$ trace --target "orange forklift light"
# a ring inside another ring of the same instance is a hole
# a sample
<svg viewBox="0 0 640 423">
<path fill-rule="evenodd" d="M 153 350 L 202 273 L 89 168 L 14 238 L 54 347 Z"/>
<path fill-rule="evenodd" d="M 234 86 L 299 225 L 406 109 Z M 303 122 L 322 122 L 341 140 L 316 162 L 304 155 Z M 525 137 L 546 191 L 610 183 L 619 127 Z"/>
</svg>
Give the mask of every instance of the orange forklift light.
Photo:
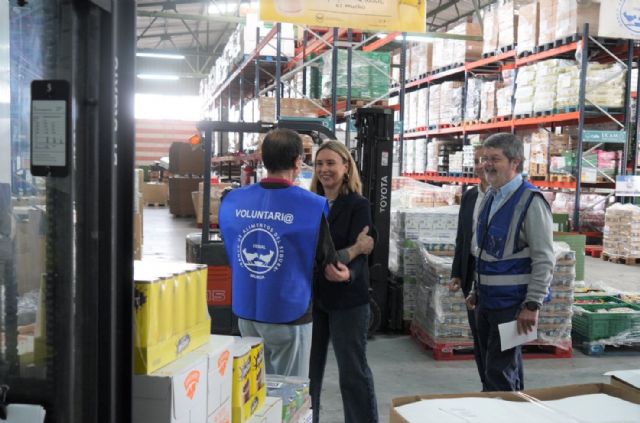
<svg viewBox="0 0 640 423">
<path fill-rule="evenodd" d="M 199 134 L 195 134 L 189 138 L 189 143 L 192 145 L 198 145 L 202 144 L 202 138 Z"/>
</svg>

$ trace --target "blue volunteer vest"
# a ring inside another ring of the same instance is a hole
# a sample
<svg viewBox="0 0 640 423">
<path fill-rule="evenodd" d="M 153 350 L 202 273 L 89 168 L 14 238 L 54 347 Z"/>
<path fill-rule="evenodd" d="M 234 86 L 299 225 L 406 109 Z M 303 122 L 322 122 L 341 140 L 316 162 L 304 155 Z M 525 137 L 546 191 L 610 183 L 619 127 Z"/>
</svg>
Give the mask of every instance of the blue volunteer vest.
<svg viewBox="0 0 640 423">
<path fill-rule="evenodd" d="M 510 307 L 521 303 L 526 299 L 528 285 L 531 275 L 531 260 L 527 246 L 520 243 L 519 236 L 529 206 L 536 195 L 541 195 L 538 189 L 530 183 L 524 181 L 520 186 L 495 213 L 489 221 L 489 217 L 493 196 L 488 197 L 479 215 L 476 235 L 477 245 L 480 250 L 479 257 L 476 262 L 476 269 L 478 276 L 478 288 L 480 300 L 484 306 L 490 309 L 498 309 Z"/>
<path fill-rule="evenodd" d="M 311 300 L 314 263 L 322 213 L 328 214 L 328 204 L 325 198 L 295 186 L 279 189 L 266 189 L 257 184 L 231 191 L 222 202 L 219 213 L 220 227 L 232 272 L 232 305 L 234 313 L 241 318 L 268 323 L 287 323 L 296 320 L 306 312 Z"/>
</svg>

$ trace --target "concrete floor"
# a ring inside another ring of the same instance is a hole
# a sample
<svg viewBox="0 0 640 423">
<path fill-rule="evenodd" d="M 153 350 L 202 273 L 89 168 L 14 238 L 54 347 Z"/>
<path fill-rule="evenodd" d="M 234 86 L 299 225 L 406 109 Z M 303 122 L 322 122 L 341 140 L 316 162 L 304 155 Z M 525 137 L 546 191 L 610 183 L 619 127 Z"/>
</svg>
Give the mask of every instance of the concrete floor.
<svg viewBox="0 0 640 423">
<path fill-rule="evenodd" d="M 415 341 L 406 335 L 378 335 L 368 344 L 368 359 L 375 378 L 380 422 L 388 422 L 391 400 L 396 397 L 417 394 L 454 393 L 479 391 L 480 387 L 474 361 L 437 361 Z M 525 388 L 537 388 L 570 384 L 608 382 L 608 377 L 602 376 L 605 371 L 640 368 L 640 350 L 608 350 L 604 355 L 595 357 L 586 355 L 575 349 L 571 359 L 525 359 Z M 172 218 L 167 208 L 144 208 L 144 256 L 149 257 L 185 260 L 185 236 L 189 233 L 199 231 L 193 218 Z M 603 284 L 622 291 L 640 292 L 640 268 L 636 267 L 610 263 L 586 257 L 586 283 Z M 334 357 L 330 354 L 324 381 L 321 417 L 323 423 L 343 423 L 342 404 L 339 388 L 337 368 Z"/>
</svg>

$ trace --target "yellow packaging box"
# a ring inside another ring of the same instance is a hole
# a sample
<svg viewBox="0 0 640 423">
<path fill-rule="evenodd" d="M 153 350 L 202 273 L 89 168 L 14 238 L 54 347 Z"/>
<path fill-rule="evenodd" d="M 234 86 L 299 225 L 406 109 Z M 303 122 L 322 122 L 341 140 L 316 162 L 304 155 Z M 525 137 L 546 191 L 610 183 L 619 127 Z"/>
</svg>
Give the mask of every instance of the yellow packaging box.
<svg viewBox="0 0 640 423">
<path fill-rule="evenodd" d="M 249 345 L 244 343 L 236 342 L 234 348 L 232 386 L 232 423 L 245 423 L 251 416 L 252 401 L 251 390 L 251 349 Z"/>
</svg>

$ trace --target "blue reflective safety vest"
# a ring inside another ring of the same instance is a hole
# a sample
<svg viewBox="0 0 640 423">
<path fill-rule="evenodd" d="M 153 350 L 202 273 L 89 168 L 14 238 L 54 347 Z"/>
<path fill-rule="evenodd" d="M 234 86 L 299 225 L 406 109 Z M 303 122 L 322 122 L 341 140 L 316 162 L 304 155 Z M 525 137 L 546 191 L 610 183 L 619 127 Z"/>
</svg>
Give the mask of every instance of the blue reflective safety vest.
<svg viewBox="0 0 640 423">
<path fill-rule="evenodd" d="M 514 306 L 523 302 L 526 298 L 528 285 L 531 277 L 531 261 L 529 248 L 520 242 L 519 235 L 526 216 L 527 211 L 534 197 L 541 194 L 537 188 L 528 182 L 524 181 L 520 186 L 495 213 L 489 221 L 489 216 L 493 199 L 492 195 L 486 196 L 478 218 L 476 237 L 479 253 L 476 265 L 479 301 L 488 309 L 500 309 Z"/>
<path fill-rule="evenodd" d="M 322 214 L 328 215 L 328 204 L 325 198 L 295 186 L 278 189 L 266 189 L 257 184 L 228 192 L 221 204 L 219 215 L 220 227 L 232 272 L 232 311 L 241 318 L 268 323 L 288 323 L 296 320 L 306 312 L 311 301 L 314 263 Z"/>
</svg>

